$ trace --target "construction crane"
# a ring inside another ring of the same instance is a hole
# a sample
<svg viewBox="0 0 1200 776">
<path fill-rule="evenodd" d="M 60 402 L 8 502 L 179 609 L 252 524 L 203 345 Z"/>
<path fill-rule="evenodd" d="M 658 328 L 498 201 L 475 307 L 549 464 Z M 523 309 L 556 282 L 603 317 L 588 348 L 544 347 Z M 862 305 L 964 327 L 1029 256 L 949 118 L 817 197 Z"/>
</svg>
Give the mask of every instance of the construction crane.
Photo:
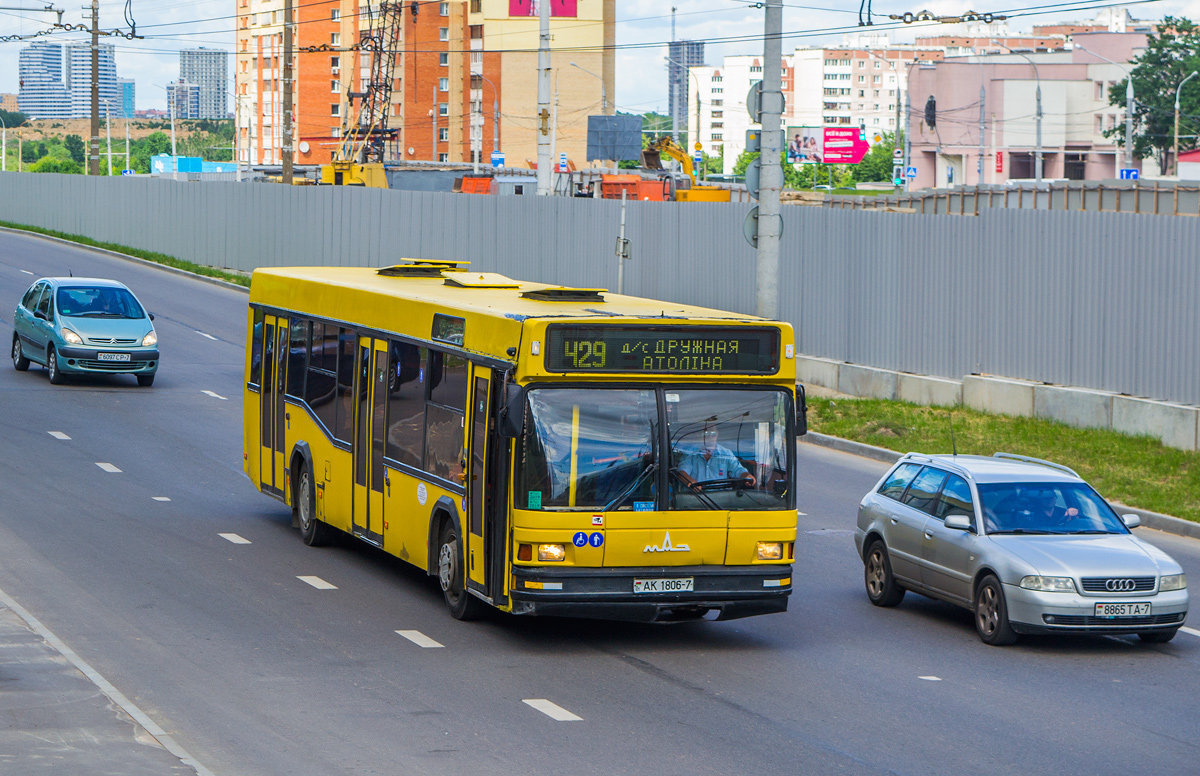
<svg viewBox="0 0 1200 776">
<path fill-rule="evenodd" d="M 698 185 L 692 161 L 686 152 L 669 137 L 663 136 L 652 141 L 642 153 L 643 167 L 654 170 L 664 170 L 660 156 L 665 153 L 679 163 L 687 178 L 685 186 L 675 186 L 674 197 L 676 201 L 730 202 L 730 191 L 721 187 Z"/>
<path fill-rule="evenodd" d="M 399 130 L 388 126 L 394 80 L 394 70 L 402 23 L 402 3 L 384 1 L 375 6 L 368 4 L 361 7 L 367 9 L 367 26 L 361 33 L 359 49 L 370 53 L 371 61 L 370 78 L 362 92 L 347 91 L 348 104 L 341 129 L 341 139 L 334 159 L 322 168 L 322 183 L 387 188 L 386 177 L 383 166 L 389 141 L 394 142 Z M 356 98 L 360 101 L 358 111 L 353 110 Z M 352 79 L 356 67 L 349 68 Z"/>
</svg>

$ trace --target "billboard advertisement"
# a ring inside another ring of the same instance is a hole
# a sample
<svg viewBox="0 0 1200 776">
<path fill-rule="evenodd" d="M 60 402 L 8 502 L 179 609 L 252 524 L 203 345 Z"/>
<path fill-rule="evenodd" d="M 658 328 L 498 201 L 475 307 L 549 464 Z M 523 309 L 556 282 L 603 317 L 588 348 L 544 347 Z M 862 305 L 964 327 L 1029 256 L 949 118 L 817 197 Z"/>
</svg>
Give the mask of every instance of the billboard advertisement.
<svg viewBox="0 0 1200 776">
<path fill-rule="evenodd" d="M 823 127 L 789 126 L 786 135 L 787 162 L 791 164 L 818 163 L 823 162 Z"/>
<path fill-rule="evenodd" d="M 823 162 L 831 164 L 858 164 L 870 150 L 870 145 L 864 136 L 865 132 L 861 129 L 856 127 L 825 127 L 823 133 Z"/>
<path fill-rule="evenodd" d="M 539 17 L 539 2 L 550 2 L 550 16 L 555 17 L 567 17 L 572 18 L 577 17 L 577 6 L 578 0 L 509 0 L 509 17 Z"/>
</svg>

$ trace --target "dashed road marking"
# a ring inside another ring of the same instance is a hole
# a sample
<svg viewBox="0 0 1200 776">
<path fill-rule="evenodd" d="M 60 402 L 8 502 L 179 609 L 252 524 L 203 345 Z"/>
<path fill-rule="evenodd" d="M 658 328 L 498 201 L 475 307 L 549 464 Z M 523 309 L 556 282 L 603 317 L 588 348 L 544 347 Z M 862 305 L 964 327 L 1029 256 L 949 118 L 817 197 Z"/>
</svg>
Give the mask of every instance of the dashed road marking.
<svg viewBox="0 0 1200 776">
<path fill-rule="evenodd" d="M 799 512 L 799 511 L 797 512 L 798 516 L 807 516 L 807 513 Z"/>
<path fill-rule="evenodd" d="M 300 580 L 312 586 L 317 589 L 324 590 L 334 590 L 338 589 L 337 587 L 316 576 L 308 576 L 303 575 L 296 577 Z"/>
<path fill-rule="evenodd" d="M 61 440 L 69 440 L 72 438 L 63 432 L 59 431 L 50 431 L 47 433 L 53 437 L 53 438 Z"/>
<path fill-rule="evenodd" d="M 251 541 L 235 533 L 219 533 L 218 535 L 223 538 L 234 544 L 251 544 Z"/>
<path fill-rule="evenodd" d="M 395 630 L 397 634 L 407 639 L 413 643 L 423 648 L 443 648 L 444 645 L 416 630 Z"/>
<path fill-rule="evenodd" d="M 210 390 L 204 390 L 201 392 L 212 397 L 221 400 L 227 400 L 227 398 L 216 393 Z"/>
<path fill-rule="evenodd" d="M 104 471 L 111 473 L 121 473 L 122 470 L 110 463 L 104 462 L 96 462 L 96 465 Z"/>
<path fill-rule="evenodd" d="M 169 502 L 172 500 L 168 497 L 162 496 L 153 496 L 152 499 L 159 502 Z"/>
<path fill-rule="evenodd" d="M 1195 636 L 1200 637 L 1200 630 L 1198 630 L 1186 627 L 1180 627 L 1180 630 L 1191 635 Z"/>
<path fill-rule="evenodd" d="M 582 718 L 546 699 L 523 699 L 524 703 L 558 721 L 582 721 Z"/>
<path fill-rule="evenodd" d="M 30 271 L 24 270 L 22 268 L 21 272 L 25 274 L 32 275 L 36 274 Z"/>
<path fill-rule="evenodd" d="M 940 677 L 929 675 L 931 676 L 919 676 L 918 679 L 934 682 L 943 681 Z"/>
<path fill-rule="evenodd" d="M 212 335 L 206 333 L 202 331 L 196 330 L 194 332 L 212 340 L 217 341 L 217 338 Z"/>
</svg>

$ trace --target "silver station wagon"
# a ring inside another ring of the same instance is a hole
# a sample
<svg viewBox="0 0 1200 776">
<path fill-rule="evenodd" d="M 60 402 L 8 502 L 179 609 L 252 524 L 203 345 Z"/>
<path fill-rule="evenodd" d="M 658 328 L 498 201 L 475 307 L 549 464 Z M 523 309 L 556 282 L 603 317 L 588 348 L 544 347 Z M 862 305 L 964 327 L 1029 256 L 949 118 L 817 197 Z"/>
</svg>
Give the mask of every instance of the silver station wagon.
<svg viewBox="0 0 1200 776">
<path fill-rule="evenodd" d="M 1137 515 L 1118 516 L 1105 500 L 1071 469 L 1045 461 L 1002 453 L 991 456 L 927 456 L 911 453 L 903 457 L 860 502 L 855 542 L 865 566 L 865 585 L 872 604 L 895 607 L 909 590 L 973 610 L 977 633 L 986 644 L 1010 644 L 1021 634 L 1050 633 L 1135 634 L 1146 642 L 1168 642 L 1184 622 L 1188 606 L 1186 579 L 1180 566 L 1164 552 L 1132 535 L 1130 530 L 1141 523 Z"/>
</svg>

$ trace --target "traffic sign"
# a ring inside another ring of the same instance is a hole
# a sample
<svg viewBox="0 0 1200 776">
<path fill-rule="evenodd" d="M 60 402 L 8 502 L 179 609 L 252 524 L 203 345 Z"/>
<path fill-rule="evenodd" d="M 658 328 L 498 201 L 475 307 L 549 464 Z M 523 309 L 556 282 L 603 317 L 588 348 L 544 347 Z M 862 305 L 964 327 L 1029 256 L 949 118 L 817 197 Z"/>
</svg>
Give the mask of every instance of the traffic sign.
<svg viewBox="0 0 1200 776">
<path fill-rule="evenodd" d="M 758 240 L 758 233 L 759 209 L 756 204 L 747 214 L 743 223 L 743 233 L 746 240 L 752 247 L 757 248 Z M 778 235 L 782 237 L 783 231 L 783 222 L 782 215 L 776 213 L 775 217 L 778 225 Z"/>
<path fill-rule="evenodd" d="M 694 150 L 698 152 L 702 151 L 703 147 L 702 143 L 698 141 L 694 143 Z"/>
<path fill-rule="evenodd" d="M 762 87 L 762 81 L 752 82 L 745 101 L 748 114 L 754 123 L 761 123 L 761 114 L 764 109 Z M 773 97 L 778 101 L 775 112 L 782 115 L 785 111 L 786 101 L 783 92 L 768 93 L 768 99 Z M 766 106 L 768 109 L 773 106 Z"/>
<path fill-rule="evenodd" d="M 1139 170 L 1135 168 L 1122 168 L 1119 172 L 1119 178 L 1122 180 L 1139 180 Z"/>
<path fill-rule="evenodd" d="M 121 176 L 131 176 L 135 174 L 134 170 L 126 168 L 121 171 Z"/>
<path fill-rule="evenodd" d="M 744 172 L 744 181 L 748 192 L 751 197 L 757 199 L 759 194 L 760 186 L 761 162 L 761 157 L 756 157 L 749 163 Z"/>
<path fill-rule="evenodd" d="M 904 152 L 902 148 L 895 148 L 893 151 L 893 158 L 896 160 L 902 160 L 904 156 Z"/>
<path fill-rule="evenodd" d="M 568 172 L 567 156 L 567 152 L 561 152 L 560 155 L 558 172 Z"/>
<path fill-rule="evenodd" d="M 909 178 L 913 178 L 917 177 L 917 168 L 914 166 L 910 166 L 906 168 L 905 177 Z"/>
<path fill-rule="evenodd" d="M 494 167 L 501 168 L 505 166 L 505 153 L 498 151 L 493 151 L 490 156 L 491 164 Z"/>
</svg>

